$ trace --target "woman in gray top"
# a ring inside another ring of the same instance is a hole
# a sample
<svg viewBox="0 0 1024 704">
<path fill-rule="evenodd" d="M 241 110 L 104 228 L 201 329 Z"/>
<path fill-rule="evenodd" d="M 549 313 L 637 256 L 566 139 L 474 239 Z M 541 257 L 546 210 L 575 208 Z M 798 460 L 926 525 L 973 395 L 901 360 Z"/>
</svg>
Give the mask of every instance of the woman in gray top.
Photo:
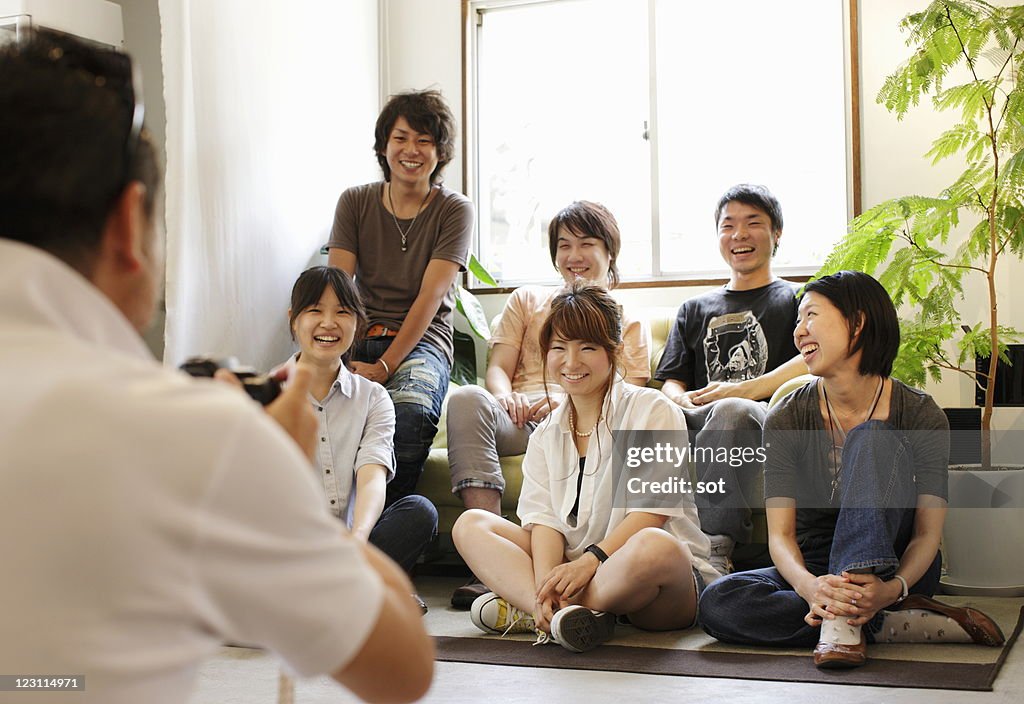
<svg viewBox="0 0 1024 704">
<path fill-rule="evenodd" d="M 945 416 L 929 396 L 889 377 L 899 346 L 899 327 L 895 309 L 885 289 L 867 273 L 844 271 L 806 285 L 793 338 L 810 371 L 819 378 L 781 400 L 768 414 L 765 427 L 765 488 L 770 550 L 775 567 L 730 575 L 710 585 L 700 600 L 700 622 L 706 632 L 725 642 L 791 647 L 817 644 L 813 658 L 819 667 L 853 667 L 865 663 L 866 642 L 974 642 L 1000 646 L 1004 640 L 997 625 L 977 610 L 951 607 L 929 598 L 937 588 L 941 563 L 938 551 L 945 514 L 949 434 Z"/>
</svg>

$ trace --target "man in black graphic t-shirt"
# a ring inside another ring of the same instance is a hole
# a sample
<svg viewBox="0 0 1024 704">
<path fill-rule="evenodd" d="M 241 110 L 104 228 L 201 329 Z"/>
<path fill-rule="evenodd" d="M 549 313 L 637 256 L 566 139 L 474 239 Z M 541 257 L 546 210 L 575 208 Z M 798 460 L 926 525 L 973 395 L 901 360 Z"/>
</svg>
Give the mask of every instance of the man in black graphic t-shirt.
<svg viewBox="0 0 1024 704">
<path fill-rule="evenodd" d="M 732 187 L 719 201 L 716 213 L 720 252 L 732 271 L 728 285 L 682 303 L 655 377 L 665 382 L 663 392 L 684 410 L 693 445 L 706 448 L 759 447 L 768 398 L 786 381 L 807 371 L 791 339 L 797 315 L 796 285 L 774 277 L 770 264 L 782 236 L 782 215 L 778 201 L 765 187 L 743 184 Z M 698 455 L 697 477 L 704 481 L 724 480 L 726 489 L 724 496 L 700 495 L 696 497 L 702 528 L 712 538 L 712 560 L 719 568 L 731 568 L 731 553 L 735 543 L 751 540 L 750 506 L 758 497 L 763 468 L 755 459 L 736 467 L 707 456 L 716 452 Z"/>
</svg>

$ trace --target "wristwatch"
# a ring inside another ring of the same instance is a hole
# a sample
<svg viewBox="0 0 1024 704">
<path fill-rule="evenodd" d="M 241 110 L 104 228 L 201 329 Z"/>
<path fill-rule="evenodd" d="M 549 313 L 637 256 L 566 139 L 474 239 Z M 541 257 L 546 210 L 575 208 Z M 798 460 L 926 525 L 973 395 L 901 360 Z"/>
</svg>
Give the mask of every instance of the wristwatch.
<svg viewBox="0 0 1024 704">
<path fill-rule="evenodd" d="M 600 563 L 604 563 L 609 557 L 597 544 L 592 544 L 585 548 L 585 552 L 588 552 L 594 555 L 598 559 Z"/>
</svg>

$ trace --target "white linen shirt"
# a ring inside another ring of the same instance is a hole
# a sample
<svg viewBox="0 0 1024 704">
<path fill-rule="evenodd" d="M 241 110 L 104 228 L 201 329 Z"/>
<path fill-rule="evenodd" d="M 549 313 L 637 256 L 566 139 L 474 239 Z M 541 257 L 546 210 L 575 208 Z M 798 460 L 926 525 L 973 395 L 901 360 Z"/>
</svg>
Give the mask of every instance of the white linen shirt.
<svg viewBox="0 0 1024 704">
<path fill-rule="evenodd" d="M 310 464 L 295 444 L 252 400 L 218 382 L 194 379 L 158 364 L 118 309 L 81 275 L 42 250 L 0 238 L 0 507 L 1 603 L 0 658 L 5 673 L 85 675 L 85 689 L 60 698 L 83 704 L 178 704 L 187 701 L 199 665 L 227 640 L 263 645 L 279 654 L 300 675 L 332 673 L 355 657 L 375 625 L 383 600 L 383 582 L 367 564 L 356 541 L 345 536 L 324 506 Z M 41 699 L 59 701 L 53 692 Z"/>
<path fill-rule="evenodd" d="M 677 508 L 629 508 L 614 505 L 615 479 L 612 431 L 625 430 L 673 431 L 682 446 L 687 439 L 685 418 L 673 402 L 657 390 L 633 386 L 620 379 L 613 384 L 605 401 L 603 416 L 589 442 L 576 518 L 572 520 L 570 515 L 576 499 L 579 456 L 571 435 L 567 403 L 560 405 L 532 434 L 522 466 L 523 480 L 517 512 L 523 527 L 542 525 L 552 528 L 564 536 L 566 542 L 565 555 L 570 561 L 580 557 L 588 546 L 601 541 L 634 510 L 670 516 L 662 528 L 688 546 L 693 558 L 693 563 L 708 584 L 721 576 L 709 562 L 710 540 L 700 529 L 696 506 L 691 495 L 680 495 Z"/>
<path fill-rule="evenodd" d="M 387 468 L 386 481 L 390 482 L 395 475 L 393 440 L 395 427 L 395 412 L 394 405 L 386 389 L 378 383 L 352 373 L 342 363 L 337 377 L 324 399 L 320 402 L 310 393 L 309 398 L 318 420 L 318 441 L 314 461 L 323 485 L 328 507 L 335 516 L 344 519 L 350 529 L 353 523 L 356 493 L 355 477 L 358 469 L 368 464 L 378 464 Z M 293 369 L 298 358 L 297 354 L 280 366 Z"/>
</svg>

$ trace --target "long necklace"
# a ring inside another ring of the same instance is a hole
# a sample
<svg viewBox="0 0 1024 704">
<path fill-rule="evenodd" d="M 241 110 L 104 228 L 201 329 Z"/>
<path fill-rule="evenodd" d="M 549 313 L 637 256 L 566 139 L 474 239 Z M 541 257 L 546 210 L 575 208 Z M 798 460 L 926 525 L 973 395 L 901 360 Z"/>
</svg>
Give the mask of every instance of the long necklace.
<svg viewBox="0 0 1024 704">
<path fill-rule="evenodd" d="M 584 432 L 579 431 L 576 429 L 574 417 L 575 415 L 575 410 L 574 406 L 570 405 L 569 412 L 569 423 L 571 431 L 573 432 L 576 437 L 587 438 L 591 436 L 596 429 L 599 423 L 603 420 L 603 416 L 599 417 L 592 428 L 588 431 Z"/>
<path fill-rule="evenodd" d="M 418 217 L 426 203 L 431 193 L 431 187 L 428 187 L 427 192 L 419 206 L 407 229 L 403 232 L 395 212 L 395 208 L 392 197 L 392 190 L 390 182 L 387 187 L 389 203 L 391 208 L 391 212 L 395 225 L 399 232 L 401 237 L 401 252 L 407 252 L 407 237 L 413 228 Z"/>
<path fill-rule="evenodd" d="M 821 385 L 829 421 L 833 463 L 835 470 L 831 483 L 831 490 L 829 502 L 831 505 L 840 482 L 840 476 L 843 468 L 842 463 L 839 459 L 839 449 L 836 443 L 837 430 L 844 447 L 847 434 L 840 423 L 833 416 L 838 417 L 838 413 L 835 412 L 828 398 L 827 389 L 823 379 Z M 874 413 L 880 400 L 885 380 L 880 378 L 874 397 L 874 400 L 862 423 L 870 419 Z"/>
</svg>

